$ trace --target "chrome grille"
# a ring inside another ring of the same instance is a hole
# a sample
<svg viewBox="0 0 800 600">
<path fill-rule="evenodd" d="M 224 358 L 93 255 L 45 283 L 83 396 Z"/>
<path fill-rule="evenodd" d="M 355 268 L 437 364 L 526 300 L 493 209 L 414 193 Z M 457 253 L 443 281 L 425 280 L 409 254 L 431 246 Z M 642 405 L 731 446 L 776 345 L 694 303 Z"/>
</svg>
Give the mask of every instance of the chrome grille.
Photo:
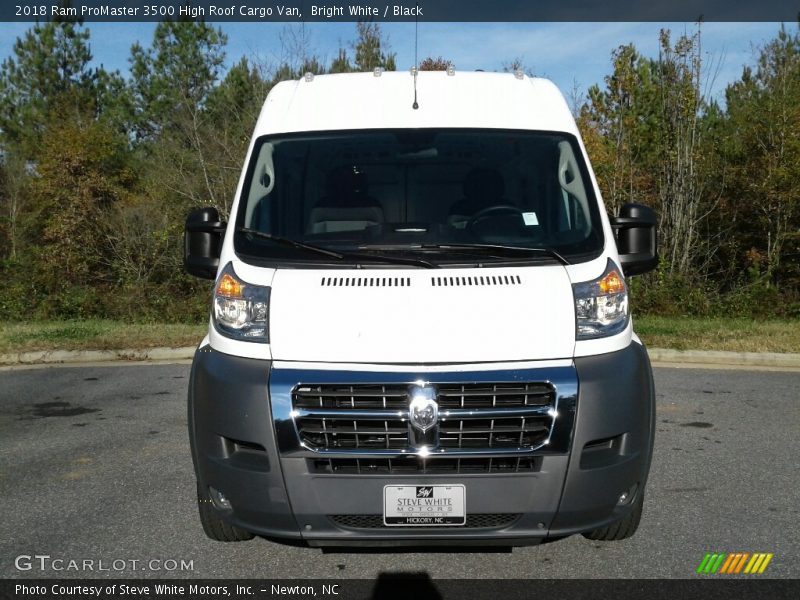
<svg viewBox="0 0 800 600">
<path fill-rule="evenodd" d="M 304 442 L 314 447 L 350 449 L 360 448 L 367 449 L 373 448 L 394 449 L 406 448 L 408 444 L 408 427 L 404 424 L 397 421 L 355 420 L 332 418 L 317 419 L 311 418 L 298 419 L 299 432 Z"/>
<path fill-rule="evenodd" d="M 407 408 L 408 403 L 407 386 L 389 385 L 362 385 L 300 385 L 295 388 L 293 395 L 293 403 L 295 408 L 299 408 L 372 409 L 380 408 L 403 409 Z"/>
<path fill-rule="evenodd" d="M 539 444 L 547 438 L 550 430 L 550 418 L 545 415 L 537 418 L 525 417 L 515 417 L 492 419 L 462 419 L 452 424 L 446 421 L 439 426 L 439 446 L 445 448 L 529 448 Z"/>
<path fill-rule="evenodd" d="M 489 383 L 487 384 L 448 384 L 438 385 L 438 402 L 440 409 L 453 408 L 475 408 L 541 406 L 552 404 L 553 392 L 552 386 L 544 383 Z"/>
<path fill-rule="evenodd" d="M 504 382 L 500 383 L 454 383 L 434 384 L 439 411 L 436 452 L 483 451 L 496 452 L 534 449 L 546 443 L 553 427 L 555 407 L 555 391 L 552 385 L 542 382 Z M 414 446 L 408 423 L 409 384 L 298 384 L 292 391 L 292 404 L 296 429 L 301 442 L 312 450 L 332 452 L 372 451 L 404 451 Z"/>
</svg>

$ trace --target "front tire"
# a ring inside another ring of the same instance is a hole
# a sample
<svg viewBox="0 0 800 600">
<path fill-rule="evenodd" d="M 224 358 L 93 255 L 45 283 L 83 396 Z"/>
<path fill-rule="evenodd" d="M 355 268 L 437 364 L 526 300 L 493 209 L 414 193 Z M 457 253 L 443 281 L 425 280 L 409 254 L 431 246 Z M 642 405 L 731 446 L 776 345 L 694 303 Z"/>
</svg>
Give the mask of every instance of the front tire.
<svg viewBox="0 0 800 600">
<path fill-rule="evenodd" d="M 608 526 L 596 529 L 582 534 L 587 539 L 598 541 L 617 541 L 629 538 L 637 531 L 643 511 L 644 493 L 639 495 L 631 511 L 626 517 Z"/>
<path fill-rule="evenodd" d="M 211 540 L 222 542 L 237 542 L 250 540 L 254 538 L 254 534 L 242 529 L 229 524 L 220 518 L 207 491 L 204 491 L 198 482 L 197 487 L 197 501 L 200 518 L 204 532 Z"/>
</svg>

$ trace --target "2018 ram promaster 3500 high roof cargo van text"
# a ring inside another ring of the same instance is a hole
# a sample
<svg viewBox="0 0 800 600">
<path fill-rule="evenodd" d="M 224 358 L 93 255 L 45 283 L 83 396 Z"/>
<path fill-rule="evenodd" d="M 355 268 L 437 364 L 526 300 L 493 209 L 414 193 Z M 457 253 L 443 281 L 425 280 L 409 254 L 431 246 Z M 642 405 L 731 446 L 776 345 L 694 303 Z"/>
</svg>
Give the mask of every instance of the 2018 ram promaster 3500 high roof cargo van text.
<svg viewBox="0 0 800 600">
<path fill-rule="evenodd" d="M 648 207 L 627 204 L 616 218 L 607 216 L 579 134 L 561 93 L 548 81 L 515 74 L 432 72 L 376 73 L 312 76 L 279 84 L 270 92 L 258 121 L 227 226 L 214 208 L 193 210 L 186 221 L 185 264 L 190 273 L 215 280 L 209 331 L 195 354 L 189 390 L 189 424 L 202 524 L 209 537 L 223 541 L 245 540 L 257 535 L 321 545 L 528 544 L 577 532 L 604 541 L 631 536 L 640 521 L 654 438 L 654 389 L 647 352 L 632 330 L 625 277 L 652 269 L 656 264 L 655 216 Z"/>
</svg>

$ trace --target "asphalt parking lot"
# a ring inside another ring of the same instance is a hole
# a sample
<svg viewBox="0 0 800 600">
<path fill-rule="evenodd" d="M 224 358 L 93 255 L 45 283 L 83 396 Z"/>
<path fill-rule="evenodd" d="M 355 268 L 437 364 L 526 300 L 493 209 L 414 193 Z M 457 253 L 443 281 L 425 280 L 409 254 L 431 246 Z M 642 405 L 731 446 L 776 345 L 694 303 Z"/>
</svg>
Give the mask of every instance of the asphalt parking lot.
<svg viewBox="0 0 800 600">
<path fill-rule="evenodd" d="M 656 368 L 658 406 L 656 447 L 642 524 L 633 539 L 614 543 L 591 542 L 578 536 L 534 547 L 503 550 L 325 552 L 258 539 L 240 544 L 217 544 L 204 537 L 196 513 L 192 465 L 188 447 L 185 400 L 189 368 L 188 364 L 44 368 L 0 371 L 0 483 L 5 511 L 0 527 L 0 577 L 184 577 L 213 578 L 376 577 L 382 573 L 417 572 L 436 578 L 610 578 L 692 577 L 706 552 L 772 552 L 774 557 L 763 577 L 800 578 L 800 397 L 800 372 Z M 93 571 L 51 568 L 53 559 L 93 561 Z M 51 556 L 23 571 L 14 566 L 20 556 Z M 171 562 L 187 564 L 185 569 L 166 570 Z M 109 570 L 97 570 L 100 560 Z"/>
</svg>

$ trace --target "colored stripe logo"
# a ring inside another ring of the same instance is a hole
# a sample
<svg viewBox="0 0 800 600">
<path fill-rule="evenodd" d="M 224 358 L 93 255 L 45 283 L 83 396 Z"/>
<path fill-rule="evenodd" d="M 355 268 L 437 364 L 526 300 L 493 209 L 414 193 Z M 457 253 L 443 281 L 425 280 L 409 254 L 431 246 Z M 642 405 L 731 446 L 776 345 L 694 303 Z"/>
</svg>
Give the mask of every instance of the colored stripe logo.
<svg viewBox="0 0 800 600">
<path fill-rule="evenodd" d="M 756 553 L 738 552 L 736 553 L 706 553 L 696 571 L 697 574 L 763 574 L 775 554 L 771 553 Z"/>
</svg>

